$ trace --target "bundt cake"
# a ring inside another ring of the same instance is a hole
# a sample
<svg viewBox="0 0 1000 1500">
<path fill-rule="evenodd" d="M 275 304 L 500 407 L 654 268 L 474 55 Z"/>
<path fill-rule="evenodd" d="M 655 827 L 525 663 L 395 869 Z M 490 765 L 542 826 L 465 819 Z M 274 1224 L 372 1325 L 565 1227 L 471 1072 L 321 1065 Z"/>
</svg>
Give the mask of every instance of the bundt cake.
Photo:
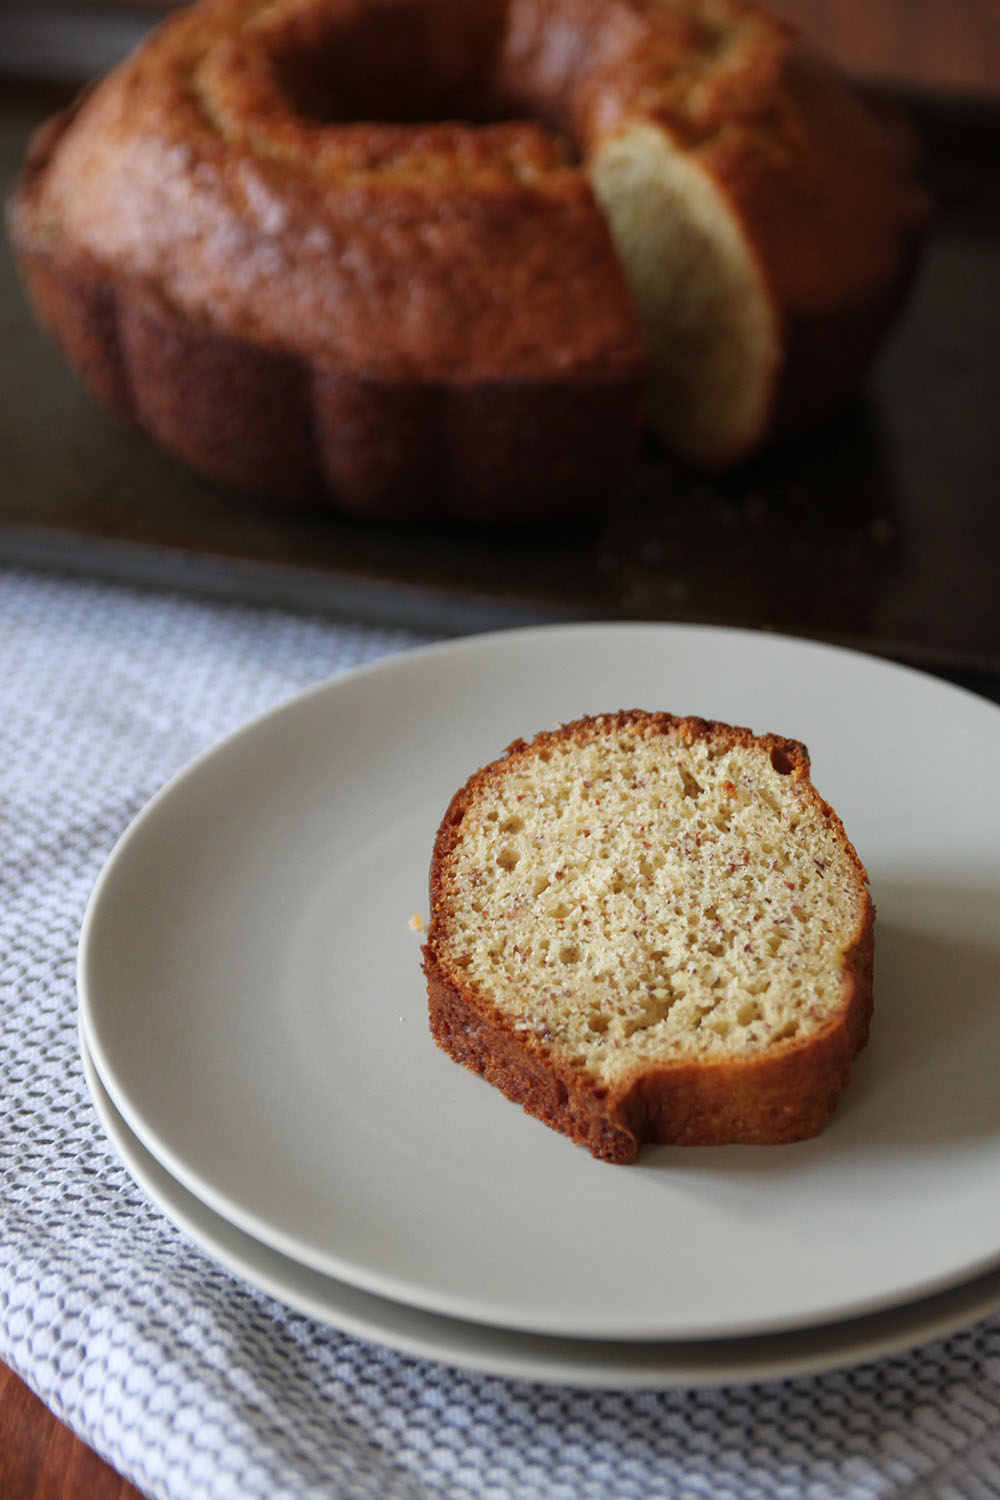
<svg viewBox="0 0 1000 1500">
<path fill-rule="evenodd" d="M 685 460 L 722 466 L 830 411 L 863 373 L 904 291 L 926 210 L 900 133 L 802 48 L 788 27 L 741 0 L 201 0 L 167 20 L 136 52 L 37 134 L 7 212 L 11 242 L 34 310 L 94 394 L 191 465 L 234 485 L 292 499 L 326 492 L 337 506 L 365 514 L 514 519 L 580 514 L 607 504 L 629 475 L 644 420 Z"/>
<path fill-rule="evenodd" d="M 700 1145 L 790 1142 L 822 1129 L 869 1034 L 875 918 L 865 871 L 838 818 L 812 785 L 807 751 L 796 742 L 697 718 L 631 711 L 583 719 L 513 744 L 499 760 L 477 771 L 451 801 L 436 838 L 430 876 L 430 921 L 423 953 L 432 1033 L 439 1046 L 536 1116 L 608 1161 L 631 1162 L 644 1142 Z"/>
</svg>

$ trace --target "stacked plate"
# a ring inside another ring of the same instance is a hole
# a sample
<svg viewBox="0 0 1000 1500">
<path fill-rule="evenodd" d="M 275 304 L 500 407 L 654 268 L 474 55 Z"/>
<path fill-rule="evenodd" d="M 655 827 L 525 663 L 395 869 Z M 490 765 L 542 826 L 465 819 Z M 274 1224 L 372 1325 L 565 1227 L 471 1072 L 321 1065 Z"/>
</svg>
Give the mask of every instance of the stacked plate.
<svg viewBox="0 0 1000 1500">
<path fill-rule="evenodd" d="M 83 928 L 79 972 L 81 1040 L 89 1085 L 108 1134 L 138 1184 L 196 1243 L 247 1282 L 330 1325 L 411 1353 L 501 1375 L 590 1386 L 702 1385 L 778 1378 L 872 1359 L 965 1326 L 1000 1307 L 1000 1092 L 995 1083 L 1000 1027 L 1000 711 L 987 702 L 903 667 L 815 644 L 745 632 L 669 626 L 581 625 L 502 633 L 412 652 L 310 691 L 226 740 L 168 785 L 127 831 L 97 883 Z M 528 1117 L 435 1048 L 428 1034 L 415 912 L 426 915 L 426 876 L 434 832 L 454 789 L 514 738 L 579 715 L 636 706 L 699 714 L 790 735 L 809 744 L 817 786 L 838 810 L 869 871 L 877 907 L 876 1014 L 870 1043 L 828 1129 L 816 1140 L 781 1148 L 648 1149 L 633 1168 L 609 1167 Z"/>
</svg>

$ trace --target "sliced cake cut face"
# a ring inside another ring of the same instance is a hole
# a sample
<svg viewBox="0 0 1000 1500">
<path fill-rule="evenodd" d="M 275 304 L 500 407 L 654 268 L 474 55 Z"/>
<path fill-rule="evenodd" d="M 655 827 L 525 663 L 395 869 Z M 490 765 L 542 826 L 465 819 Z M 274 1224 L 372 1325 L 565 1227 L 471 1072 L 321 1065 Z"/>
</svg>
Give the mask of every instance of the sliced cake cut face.
<svg viewBox="0 0 1000 1500">
<path fill-rule="evenodd" d="M 844 1046 L 855 1051 L 870 1008 L 871 908 L 865 872 L 837 817 L 811 785 L 807 751 L 795 742 L 698 720 L 635 711 L 587 719 L 515 744 L 502 759 L 477 773 L 454 800 L 439 834 L 432 873 L 432 920 L 425 957 L 428 975 L 537 1062 L 545 1058 L 565 1082 L 578 1076 L 613 1108 L 642 1077 L 697 1068 L 720 1077 L 761 1059 L 809 1055 L 812 1044 L 841 1029 L 852 1005 L 865 1013 Z"/>
<path fill-rule="evenodd" d="M 723 466 L 751 450 L 767 427 L 783 355 L 781 322 L 759 261 L 722 190 L 696 158 L 672 146 L 664 132 L 646 123 L 622 131 L 595 157 L 591 172 L 596 195 L 609 222 L 644 331 L 650 368 L 647 420 L 670 449 L 698 465 Z"/>
</svg>

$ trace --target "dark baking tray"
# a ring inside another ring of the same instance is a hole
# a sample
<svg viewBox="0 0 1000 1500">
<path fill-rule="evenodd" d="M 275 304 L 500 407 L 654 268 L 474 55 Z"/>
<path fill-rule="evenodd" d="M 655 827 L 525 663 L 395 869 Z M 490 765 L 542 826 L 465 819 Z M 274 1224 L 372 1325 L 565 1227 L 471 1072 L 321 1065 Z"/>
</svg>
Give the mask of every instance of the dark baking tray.
<svg viewBox="0 0 1000 1500">
<path fill-rule="evenodd" d="M 907 309 L 863 395 L 820 435 L 720 480 L 690 475 L 651 452 L 633 492 L 598 525 L 538 533 L 367 525 L 323 511 L 292 511 L 222 490 L 188 472 L 91 404 L 32 323 L 4 244 L 0 278 L 2 401 L 0 405 L 0 560 L 445 631 L 560 618 L 630 618 L 717 623 L 787 632 L 854 645 L 988 685 L 1000 672 L 1000 163 L 1000 108 L 982 101 L 911 99 L 938 211 L 921 273 Z M 0 146 L 4 187 L 12 180 L 32 125 L 58 105 L 66 90 L 7 84 L 0 95 Z"/>
</svg>

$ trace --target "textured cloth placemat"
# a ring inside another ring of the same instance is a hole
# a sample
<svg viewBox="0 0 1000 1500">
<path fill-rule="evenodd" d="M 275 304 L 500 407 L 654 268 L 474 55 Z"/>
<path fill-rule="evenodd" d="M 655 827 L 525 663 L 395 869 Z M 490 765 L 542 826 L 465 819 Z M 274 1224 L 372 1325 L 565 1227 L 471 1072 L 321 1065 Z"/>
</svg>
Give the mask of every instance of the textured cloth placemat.
<svg viewBox="0 0 1000 1500">
<path fill-rule="evenodd" d="M 822 1377 L 702 1392 L 577 1392 L 462 1373 L 380 1349 L 296 1315 L 223 1272 L 162 1217 L 119 1164 L 90 1105 L 78 1055 L 74 964 L 81 918 L 92 886 L 117 836 L 163 782 L 219 736 L 316 681 L 419 642 L 412 634 L 15 573 L 0 575 L 0 1355 L 82 1436 L 154 1500 L 421 1500 L 659 1500 L 664 1497 L 812 1500 L 914 1496 L 964 1500 L 1000 1495 L 1000 1317 L 901 1357 Z"/>
</svg>

